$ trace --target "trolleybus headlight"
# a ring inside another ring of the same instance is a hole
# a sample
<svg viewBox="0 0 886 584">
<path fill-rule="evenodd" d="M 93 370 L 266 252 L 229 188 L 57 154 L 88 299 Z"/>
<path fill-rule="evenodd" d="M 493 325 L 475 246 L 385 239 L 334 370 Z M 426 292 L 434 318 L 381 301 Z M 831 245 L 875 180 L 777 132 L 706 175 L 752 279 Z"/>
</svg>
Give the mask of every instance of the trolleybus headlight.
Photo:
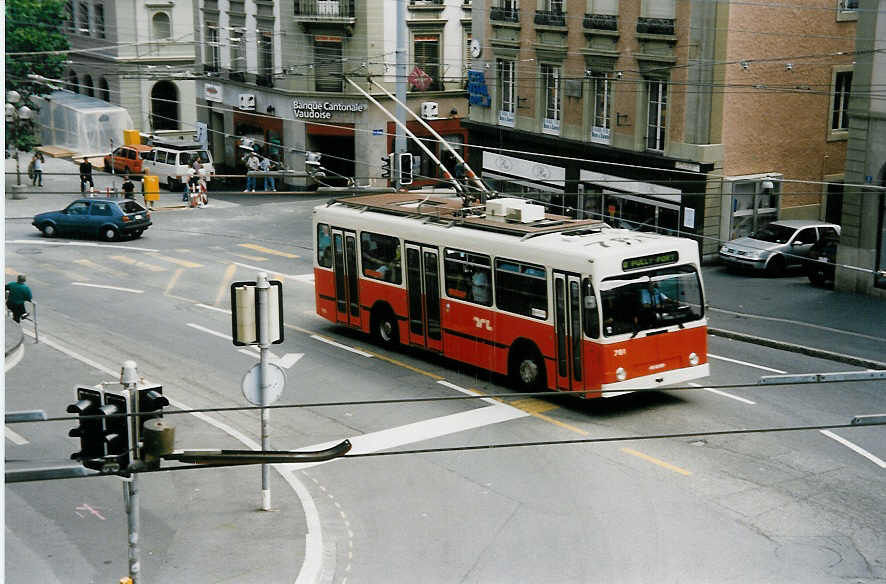
<svg viewBox="0 0 886 584">
<path fill-rule="evenodd" d="M 698 355 L 694 352 L 691 352 L 688 357 L 690 365 L 695 366 L 699 364 L 699 359 Z"/>
<path fill-rule="evenodd" d="M 617 380 L 622 381 L 624 381 L 627 377 L 626 370 L 622 367 L 618 367 L 616 370 L 616 376 Z"/>
</svg>

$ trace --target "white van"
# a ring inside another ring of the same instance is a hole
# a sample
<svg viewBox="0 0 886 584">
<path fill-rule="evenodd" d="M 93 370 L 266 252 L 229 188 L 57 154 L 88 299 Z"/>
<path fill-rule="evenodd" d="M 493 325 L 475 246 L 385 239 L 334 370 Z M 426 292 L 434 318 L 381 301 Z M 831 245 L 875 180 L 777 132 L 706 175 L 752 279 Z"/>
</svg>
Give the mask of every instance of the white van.
<svg viewBox="0 0 886 584">
<path fill-rule="evenodd" d="M 143 171 L 147 174 L 159 176 L 159 182 L 165 184 L 168 190 L 172 191 L 181 190 L 184 184 L 193 173 L 193 163 L 196 157 L 201 163 L 201 173 L 208 180 L 214 173 L 213 161 L 210 151 L 197 144 L 182 144 L 168 145 L 155 143 L 151 152 L 143 161 Z"/>
</svg>

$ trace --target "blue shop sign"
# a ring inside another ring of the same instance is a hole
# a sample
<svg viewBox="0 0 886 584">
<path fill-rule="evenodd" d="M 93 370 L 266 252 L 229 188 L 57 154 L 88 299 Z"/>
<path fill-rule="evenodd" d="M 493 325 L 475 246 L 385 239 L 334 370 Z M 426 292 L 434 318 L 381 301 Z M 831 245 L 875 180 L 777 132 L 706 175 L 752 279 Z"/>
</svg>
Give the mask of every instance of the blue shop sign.
<svg viewBox="0 0 886 584">
<path fill-rule="evenodd" d="M 467 88 L 469 95 L 469 104 L 483 107 L 491 107 L 491 98 L 489 94 L 485 79 L 485 73 L 481 71 L 468 70 L 468 81 Z"/>
</svg>

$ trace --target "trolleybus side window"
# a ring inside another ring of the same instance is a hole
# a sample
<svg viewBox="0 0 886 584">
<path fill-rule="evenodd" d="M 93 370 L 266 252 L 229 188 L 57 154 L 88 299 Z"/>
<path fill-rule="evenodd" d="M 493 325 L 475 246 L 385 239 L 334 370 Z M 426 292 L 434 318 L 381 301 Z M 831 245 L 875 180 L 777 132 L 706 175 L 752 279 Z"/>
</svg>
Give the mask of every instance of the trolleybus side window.
<svg viewBox="0 0 886 584">
<path fill-rule="evenodd" d="M 398 284 L 402 283 L 400 240 L 390 236 L 366 232 L 361 232 L 361 251 L 363 275 L 370 278 Z"/>
<path fill-rule="evenodd" d="M 489 256 L 483 255 L 461 250 L 457 250 L 446 248 L 445 253 L 444 269 L 447 295 L 452 298 L 460 299 L 487 306 L 492 306 L 491 273 L 491 262 Z"/>
<path fill-rule="evenodd" d="M 680 266 L 615 277 L 604 280 L 601 292 L 603 312 L 603 331 L 606 336 L 652 329 L 676 324 L 680 326 L 684 323 L 702 318 L 703 311 L 700 280 L 697 271 L 692 266 Z"/>
<path fill-rule="evenodd" d="M 590 278 L 584 278 L 582 285 L 583 319 L 585 335 L 591 338 L 598 338 L 600 333 L 598 305 L 596 296 Z"/>
<path fill-rule="evenodd" d="M 323 267 L 330 268 L 332 267 L 332 254 L 330 232 L 328 224 L 318 223 L 317 228 L 317 254 L 318 264 Z"/>
<path fill-rule="evenodd" d="M 544 267 L 531 264 L 526 264 L 512 260 L 496 260 L 495 287 L 496 304 L 498 308 L 510 312 L 543 320 L 547 319 L 548 309 L 546 274 Z"/>
</svg>

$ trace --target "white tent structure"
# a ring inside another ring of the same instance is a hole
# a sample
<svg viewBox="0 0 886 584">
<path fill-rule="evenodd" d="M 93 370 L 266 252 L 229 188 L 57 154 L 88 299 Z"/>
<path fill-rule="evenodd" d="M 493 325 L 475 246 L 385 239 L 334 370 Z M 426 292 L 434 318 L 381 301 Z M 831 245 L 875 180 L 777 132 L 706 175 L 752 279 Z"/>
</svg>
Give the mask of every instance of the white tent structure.
<svg viewBox="0 0 886 584">
<path fill-rule="evenodd" d="M 132 118 L 126 109 L 96 98 L 63 90 L 42 96 L 37 121 L 41 130 L 42 144 L 63 148 L 75 152 L 77 156 L 95 156 L 107 153 L 123 142 L 123 130 L 133 128 Z"/>
</svg>

